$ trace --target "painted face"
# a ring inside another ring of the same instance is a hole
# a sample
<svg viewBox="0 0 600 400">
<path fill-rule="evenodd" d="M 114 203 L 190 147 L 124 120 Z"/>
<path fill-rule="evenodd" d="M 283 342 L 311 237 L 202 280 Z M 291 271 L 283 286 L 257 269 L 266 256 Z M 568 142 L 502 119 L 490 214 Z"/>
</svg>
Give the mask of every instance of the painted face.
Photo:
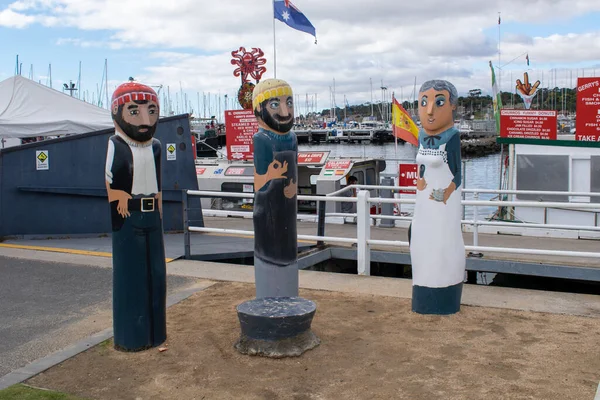
<svg viewBox="0 0 600 400">
<path fill-rule="evenodd" d="M 293 126 L 294 120 L 293 98 L 290 96 L 281 96 L 268 99 L 261 106 L 260 117 L 268 127 L 277 133 L 284 134 L 290 131 Z"/>
<path fill-rule="evenodd" d="M 153 101 L 141 100 L 143 101 L 132 101 L 120 106 L 121 112 L 116 112 L 114 119 L 121 130 L 130 138 L 138 142 L 145 142 L 151 139 L 154 135 L 157 125 L 159 114 L 159 109 L 157 104 Z"/>
<path fill-rule="evenodd" d="M 450 128 L 454 125 L 453 116 L 453 111 L 456 107 L 451 104 L 449 98 L 449 92 L 445 90 L 438 91 L 431 88 L 419 94 L 419 117 L 423 128 L 428 135 L 436 135 Z"/>
</svg>

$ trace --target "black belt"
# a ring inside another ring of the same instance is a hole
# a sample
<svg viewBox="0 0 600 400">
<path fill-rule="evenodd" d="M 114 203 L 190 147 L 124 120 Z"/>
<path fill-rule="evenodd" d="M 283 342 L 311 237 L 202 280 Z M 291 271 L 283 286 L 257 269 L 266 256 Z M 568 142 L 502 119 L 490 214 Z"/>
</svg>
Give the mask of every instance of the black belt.
<svg viewBox="0 0 600 400">
<path fill-rule="evenodd" d="M 153 197 L 146 197 L 142 198 L 128 199 L 128 211 L 132 211 L 151 212 L 156 210 L 157 206 L 157 199 Z"/>
</svg>

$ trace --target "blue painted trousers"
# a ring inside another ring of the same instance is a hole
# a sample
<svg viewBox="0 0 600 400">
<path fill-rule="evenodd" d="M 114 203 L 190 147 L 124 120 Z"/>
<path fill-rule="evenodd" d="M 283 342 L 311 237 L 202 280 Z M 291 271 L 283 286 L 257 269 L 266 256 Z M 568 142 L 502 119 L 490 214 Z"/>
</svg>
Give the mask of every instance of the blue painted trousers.
<svg viewBox="0 0 600 400">
<path fill-rule="evenodd" d="M 126 218 L 121 229 L 112 233 L 113 251 L 113 323 L 115 348 L 122 351 L 138 351 L 161 345 L 166 339 L 166 266 L 162 223 L 158 210 L 151 212 L 132 211 L 130 217 Z"/>
</svg>

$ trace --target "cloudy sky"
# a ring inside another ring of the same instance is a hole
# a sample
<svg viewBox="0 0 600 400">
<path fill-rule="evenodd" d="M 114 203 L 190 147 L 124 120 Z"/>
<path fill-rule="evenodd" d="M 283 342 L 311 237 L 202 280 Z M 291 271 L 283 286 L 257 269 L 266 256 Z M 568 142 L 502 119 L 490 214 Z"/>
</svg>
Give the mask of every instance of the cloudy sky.
<svg viewBox="0 0 600 400">
<path fill-rule="evenodd" d="M 217 111 L 215 101 L 223 105 L 225 93 L 229 99 L 228 108 L 232 108 L 240 82 L 240 77 L 234 77 L 231 52 L 241 47 L 263 49 L 267 62 L 263 79 L 274 76 L 274 25 L 276 45 L 276 76 L 290 82 L 299 101 L 298 110 L 305 111 L 307 98 L 320 109 L 330 107 L 330 94 L 335 82 L 336 105 L 379 101 L 393 92 L 399 98 L 411 98 L 416 78 L 417 87 L 427 79 L 440 78 L 452 81 L 462 94 L 476 87 L 489 94 L 491 87 L 490 60 L 497 67 L 502 90 L 514 91 L 514 81 L 527 71 L 531 79 L 543 79 L 542 87 L 558 85 L 576 86 L 576 76 L 600 74 L 600 0 L 459 0 L 423 0 L 406 2 L 383 0 L 294 0 L 295 6 L 303 12 L 316 28 L 317 44 L 311 35 L 290 28 L 279 21 L 274 22 L 272 0 L 26 0 L 12 1 L 0 0 L 0 36 L 2 40 L 0 59 L 0 80 L 15 74 L 17 54 L 21 65 L 21 74 L 47 85 L 50 64 L 53 88 L 60 89 L 64 82 L 77 81 L 81 62 L 80 96 L 97 99 L 107 59 L 109 92 L 131 76 L 145 83 L 161 86 L 161 99 L 168 89 L 174 108 L 184 109 L 182 98 L 187 98 L 188 108 L 200 109 L 200 115 Z M 209 111 L 207 101 L 209 93 L 212 101 Z M 500 32 L 500 61 L 497 55 Z M 527 67 L 526 53 L 531 61 Z"/>
</svg>

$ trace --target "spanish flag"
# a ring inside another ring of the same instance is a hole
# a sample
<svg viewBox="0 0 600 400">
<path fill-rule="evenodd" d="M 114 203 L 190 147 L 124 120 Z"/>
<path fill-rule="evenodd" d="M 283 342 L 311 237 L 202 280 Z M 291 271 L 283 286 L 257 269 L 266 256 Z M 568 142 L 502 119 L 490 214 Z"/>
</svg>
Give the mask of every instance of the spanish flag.
<svg viewBox="0 0 600 400">
<path fill-rule="evenodd" d="M 392 108 L 392 114 L 393 134 L 396 138 L 400 138 L 418 147 L 418 138 L 419 130 L 418 128 L 407 112 L 397 100 L 393 97 Z"/>
</svg>

